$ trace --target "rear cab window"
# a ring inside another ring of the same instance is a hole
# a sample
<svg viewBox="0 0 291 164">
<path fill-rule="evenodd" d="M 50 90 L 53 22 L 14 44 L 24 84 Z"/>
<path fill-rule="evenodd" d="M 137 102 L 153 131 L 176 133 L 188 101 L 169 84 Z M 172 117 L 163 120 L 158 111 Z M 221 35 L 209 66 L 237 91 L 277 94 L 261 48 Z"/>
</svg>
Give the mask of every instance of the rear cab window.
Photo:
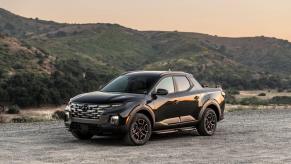
<svg viewBox="0 0 291 164">
<path fill-rule="evenodd" d="M 176 88 L 177 92 L 180 92 L 188 90 L 191 86 L 190 82 L 189 82 L 188 78 L 187 78 L 184 76 L 174 76 L 174 79 L 176 83 L 177 89 Z"/>
</svg>

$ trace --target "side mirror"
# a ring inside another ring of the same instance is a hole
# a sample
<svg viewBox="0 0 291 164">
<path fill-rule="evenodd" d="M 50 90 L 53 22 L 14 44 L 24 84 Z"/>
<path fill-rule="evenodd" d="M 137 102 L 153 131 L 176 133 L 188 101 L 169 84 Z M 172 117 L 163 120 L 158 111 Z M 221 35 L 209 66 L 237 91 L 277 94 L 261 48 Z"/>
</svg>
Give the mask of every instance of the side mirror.
<svg viewBox="0 0 291 164">
<path fill-rule="evenodd" d="M 157 89 L 157 91 L 151 94 L 154 95 L 167 95 L 168 93 L 169 92 L 165 89 L 159 89 L 161 88 Z"/>
<path fill-rule="evenodd" d="M 207 88 L 209 86 L 206 84 L 202 84 L 202 86 L 203 88 Z"/>
</svg>

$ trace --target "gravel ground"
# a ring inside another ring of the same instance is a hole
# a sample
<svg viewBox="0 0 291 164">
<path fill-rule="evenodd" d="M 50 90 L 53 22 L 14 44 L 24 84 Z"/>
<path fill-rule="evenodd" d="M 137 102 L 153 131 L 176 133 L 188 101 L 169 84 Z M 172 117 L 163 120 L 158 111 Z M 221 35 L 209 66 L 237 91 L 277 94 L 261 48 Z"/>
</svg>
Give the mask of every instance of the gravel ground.
<svg viewBox="0 0 291 164">
<path fill-rule="evenodd" d="M 65 130 L 62 122 L 50 122 L 19 124 L 0 124 L 0 163 L 6 164 L 11 163 L 92 163 L 169 163 L 271 163 L 291 163 L 291 110 L 248 110 L 226 113 L 225 120 L 219 123 L 217 131 L 215 135 L 210 137 L 200 136 L 195 132 L 185 132 L 157 135 L 153 135 L 150 141 L 146 145 L 137 147 L 123 146 L 119 139 L 110 137 L 96 137 L 88 141 L 79 141 L 72 137 L 70 133 Z"/>
</svg>

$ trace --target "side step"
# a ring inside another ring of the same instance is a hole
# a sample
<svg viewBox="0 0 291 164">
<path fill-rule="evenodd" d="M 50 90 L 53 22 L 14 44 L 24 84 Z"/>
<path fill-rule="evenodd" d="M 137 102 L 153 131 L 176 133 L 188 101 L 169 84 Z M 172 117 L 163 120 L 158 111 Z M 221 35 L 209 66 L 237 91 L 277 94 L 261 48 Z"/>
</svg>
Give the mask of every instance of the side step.
<svg viewBox="0 0 291 164">
<path fill-rule="evenodd" d="M 168 133 L 183 132 L 187 132 L 192 131 L 197 129 L 194 127 L 184 127 L 182 128 L 169 129 L 161 130 L 153 131 L 154 134 L 164 134 Z"/>
</svg>

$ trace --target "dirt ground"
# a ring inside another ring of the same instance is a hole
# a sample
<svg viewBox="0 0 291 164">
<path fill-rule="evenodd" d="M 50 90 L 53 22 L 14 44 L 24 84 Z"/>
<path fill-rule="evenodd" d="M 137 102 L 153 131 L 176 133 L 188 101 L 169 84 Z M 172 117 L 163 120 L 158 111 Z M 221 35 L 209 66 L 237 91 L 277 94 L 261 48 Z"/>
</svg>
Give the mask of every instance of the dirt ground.
<svg viewBox="0 0 291 164">
<path fill-rule="evenodd" d="M 291 110 L 244 110 L 226 113 L 225 120 L 219 123 L 216 135 L 208 137 L 200 136 L 195 132 L 185 132 L 157 135 L 153 135 L 150 141 L 146 145 L 137 147 L 123 146 L 122 142 L 117 138 L 107 137 L 96 137 L 88 141 L 79 141 L 72 137 L 70 133 L 64 129 L 62 121 L 30 123 L 18 123 L 0 124 L 0 163 L 6 164 L 11 163 L 93 163 L 134 163 L 132 164 L 141 163 L 291 163 Z"/>
</svg>

